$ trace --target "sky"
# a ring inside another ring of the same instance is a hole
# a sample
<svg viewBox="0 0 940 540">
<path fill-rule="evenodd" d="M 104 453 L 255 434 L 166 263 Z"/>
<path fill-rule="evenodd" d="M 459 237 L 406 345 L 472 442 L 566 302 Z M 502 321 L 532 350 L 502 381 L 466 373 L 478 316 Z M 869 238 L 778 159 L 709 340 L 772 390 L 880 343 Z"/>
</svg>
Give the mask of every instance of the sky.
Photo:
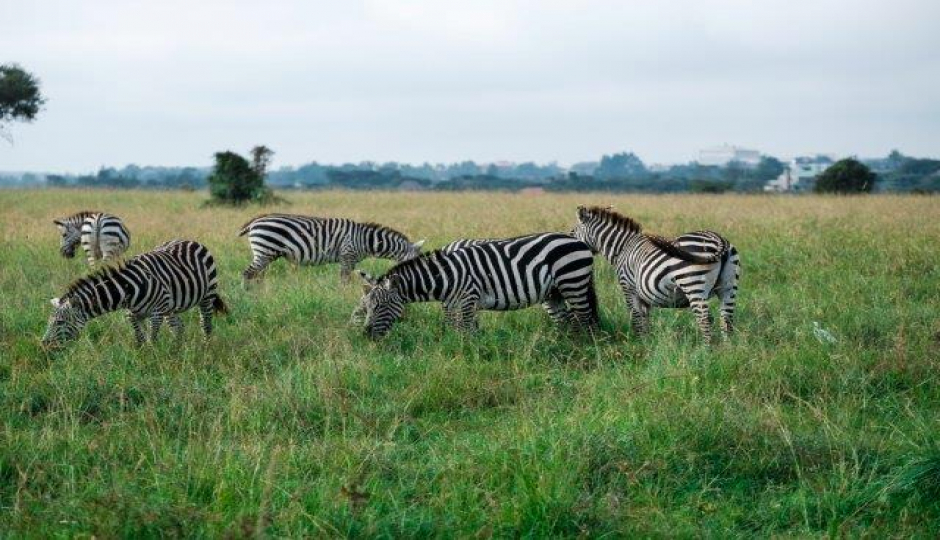
<svg viewBox="0 0 940 540">
<path fill-rule="evenodd" d="M 513 1 L 222 1 L 0 0 L 0 63 L 16 62 L 39 77 L 48 103 L 35 123 L 8 125 L 13 144 L 0 139 L 0 171 L 90 172 L 104 165 L 211 166 L 213 152 L 231 150 L 244 153 L 259 143 L 276 150 L 273 166 L 364 161 L 449 162 L 462 160 L 573 163 L 620 151 L 634 151 L 648 163 L 677 163 L 696 159 L 701 148 L 728 143 L 783 157 L 817 152 L 878 157 L 895 148 L 912 155 L 940 155 L 940 0 L 827 0 Z"/>
</svg>

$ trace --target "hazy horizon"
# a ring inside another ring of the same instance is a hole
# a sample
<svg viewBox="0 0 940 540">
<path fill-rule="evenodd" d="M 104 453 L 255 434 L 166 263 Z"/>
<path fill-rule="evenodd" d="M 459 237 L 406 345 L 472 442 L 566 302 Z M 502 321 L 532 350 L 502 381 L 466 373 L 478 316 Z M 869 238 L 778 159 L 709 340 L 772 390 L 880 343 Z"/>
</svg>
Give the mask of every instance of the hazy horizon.
<svg viewBox="0 0 940 540">
<path fill-rule="evenodd" d="M 470 3 L 288 2 L 266 5 L 244 2 L 97 2 L 93 4 L 39 1 L 21 5 L 0 1 L 0 18 L 6 22 L 0 41 L 0 63 L 16 62 L 40 78 L 48 104 L 35 123 L 9 125 L 15 145 L 0 141 L 0 171 L 84 172 L 106 165 L 210 166 L 213 152 L 229 149 L 242 152 L 259 143 L 276 150 L 274 167 L 307 163 L 503 161 L 571 164 L 622 151 L 633 151 L 648 163 L 681 163 L 696 159 L 699 149 L 728 143 L 783 157 L 811 153 L 881 157 L 896 148 L 910 155 L 933 155 L 940 144 L 940 38 L 933 27 L 940 18 L 940 3 L 917 0 L 860 4 L 853 2 L 677 2 L 666 5 L 625 5 L 619 2 L 478 2 Z"/>
</svg>

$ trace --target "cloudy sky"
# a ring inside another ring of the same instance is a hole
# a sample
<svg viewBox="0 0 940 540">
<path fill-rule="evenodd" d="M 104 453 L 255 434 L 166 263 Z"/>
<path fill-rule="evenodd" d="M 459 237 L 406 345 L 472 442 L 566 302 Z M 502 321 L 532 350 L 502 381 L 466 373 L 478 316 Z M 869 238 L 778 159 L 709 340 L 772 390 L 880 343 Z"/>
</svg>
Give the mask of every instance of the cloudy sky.
<svg viewBox="0 0 940 540">
<path fill-rule="evenodd" d="M 648 162 L 682 162 L 697 158 L 698 149 L 727 142 L 782 156 L 811 152 L 876 156 L 895 148 L 914 155 L 940 155 L 940 1 L 934 0 L 779 0 L 567 1 L 286 1 L 0 1 L 0 63 L 15 61 L 40 77 L 49 103 L 35 124 L 10 126 L 15 145 L 0 140 L 0 170 L 91 171 L 104 164 L 210 165 L 213 152 L 225 149 L 244 151 L 262 142 L 277 151 L 275 166 L 308 162 L 504 160 L 571 163 L 631 149 Z"/>
</svg>

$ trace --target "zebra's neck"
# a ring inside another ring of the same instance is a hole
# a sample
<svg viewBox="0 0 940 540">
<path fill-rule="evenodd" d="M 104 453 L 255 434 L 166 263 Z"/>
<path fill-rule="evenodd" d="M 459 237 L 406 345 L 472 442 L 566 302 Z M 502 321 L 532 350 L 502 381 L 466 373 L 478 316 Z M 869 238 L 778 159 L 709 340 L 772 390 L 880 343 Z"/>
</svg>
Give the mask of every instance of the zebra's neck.
<svg viewBox="0 0 940 540">
<path fill-rule="evenodd" d="M 147 288 L 145 284 L 137 283 L 138 279 L 133 279 L 133 269 L 128 267 L 106 269 L 99 274 L 85 278 L 71 288 L 66 297 L 81 306 L 81 311 L 89 318 L 96 317 L 110 312 L 135 306 L 138 298 L 146 293 Z"/>
<path fill-rule="evenodd" d="M 633 230 L 624 228 L 611 228 L 605 231 L 602 228 L 597 235 L 597 248 L 608 261 L 612 263 L 617 260 L 627 247 L 643 234 Z"/>
<path fill-rule="evenodd" d="M 441 300 L 446 293 L 446 284 L 448 280 L 444 279 L 443 269 L 437 259 L 425 258 L 421 260 L 410 260 L 408 266 L 395 274 L 400 278 L 399 294 L 405 302 L 423 302 L 437 300 Z"/>
</svg>

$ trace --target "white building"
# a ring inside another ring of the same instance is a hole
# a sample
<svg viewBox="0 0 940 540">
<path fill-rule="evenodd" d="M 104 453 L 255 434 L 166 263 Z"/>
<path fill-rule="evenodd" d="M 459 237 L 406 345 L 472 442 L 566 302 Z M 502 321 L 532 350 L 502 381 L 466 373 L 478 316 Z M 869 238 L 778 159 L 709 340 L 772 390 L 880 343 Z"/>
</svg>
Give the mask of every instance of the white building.
<svg viewBox="0 0 940 540">
<path fill-rule="evenodd" d="M 764 190 L 768 192 L 798 192 L 811 191 L 814 187 L 817 176 L 826 170 L 835 162 L 831 156 L 823 155 L 817 155 L 812 157 L 796 157 L 788 162 L 784 171 L 780 176 L 765 185 Z"/>
<path fill-rule="evenodd" d="M 733 161 L 739 162 L 749 166 L 755 166 L 760 162 L 761 156 L 760 152 L 756 150 L 748 149 L 726 144 L 721 145 L 700 150 L 698 162 L 703 165 L 723 166 Z"/>
</svg>

